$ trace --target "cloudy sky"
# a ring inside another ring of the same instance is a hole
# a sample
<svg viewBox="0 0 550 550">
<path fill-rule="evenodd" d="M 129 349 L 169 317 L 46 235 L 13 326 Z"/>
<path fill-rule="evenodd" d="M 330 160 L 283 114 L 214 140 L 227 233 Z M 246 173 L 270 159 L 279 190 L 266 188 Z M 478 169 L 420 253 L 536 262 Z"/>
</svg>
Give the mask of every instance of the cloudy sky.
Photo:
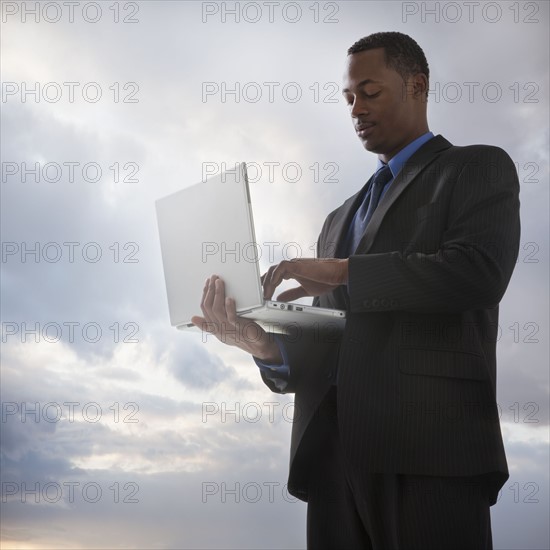
<svg viewBox="0 0 550 550">
<path fill-rule="evenodd" d="M 293 397 L 273 395 L 262 383 L 255 365 L 246 354 L 195 333 L 181 333 L 170 327 L 153 201 L 201 179 L 204 171 L 246 160 L 257 169 L 251 188 L 258 243 L 276 242 L 274 262 L 297 251 L 308 257 L 326 215 L 364 184 L 375 168 L 376 158 L 361 148 L 339 90 L 348 46 L 371 32 L 394 30 L 412 35 L 425 51 L 430 67 L 429 129 L 459 145 L 486 143 L 503 147 L 516 163 L 521 184 L 522 234 L 519 260 L 501 309 L 498 355 L 498 401 L 511 476 L 492 512 L 495 549 L 540 549 L 549 547 L 548 213 L 548 2 L 217 2 L 165 1 L 64 3 L 3 1 L 1 35 L 2 423 L 2 547 L 7 549 L 86 548 L 305 548 L 305 505 L 285 492 Z"/>
</svg>

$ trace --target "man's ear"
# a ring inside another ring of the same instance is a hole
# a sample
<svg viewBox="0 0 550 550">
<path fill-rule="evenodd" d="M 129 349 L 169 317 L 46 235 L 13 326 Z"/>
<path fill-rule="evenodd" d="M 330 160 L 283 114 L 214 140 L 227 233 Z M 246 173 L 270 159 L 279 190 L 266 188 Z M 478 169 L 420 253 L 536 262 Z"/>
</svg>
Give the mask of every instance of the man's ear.
<svg viewBox="0 0 550 550">
<path fill-rule="evenodd" d="M 413 97 L 419 99 L 424 99 L 427 97 L 428 89 L 428 79 L 424 73 L 417 73 L 410 78 L 410 86 Z"/>
<path fill-rule="evenodd" d="M 428 87 L 428 81 L 426 77 L 423 73 L 419 73 L 410 76 L 405 80 L 403 82 L 403 100 L 412 99 L 425 101 L 427 97 Z"/>
</svg>

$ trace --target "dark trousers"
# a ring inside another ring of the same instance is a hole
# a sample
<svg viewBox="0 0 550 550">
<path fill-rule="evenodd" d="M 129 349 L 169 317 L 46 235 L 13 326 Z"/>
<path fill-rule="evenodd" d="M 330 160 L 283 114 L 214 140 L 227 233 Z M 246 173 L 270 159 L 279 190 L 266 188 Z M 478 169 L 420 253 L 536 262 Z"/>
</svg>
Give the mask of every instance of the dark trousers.
<svg viewBox="0 0 550 550">
<path fill-rule="evenodd" d="M 352 550 L 357 549 L 390 550 L 492 550 L 492 542 L 489 499 L 484 476 L 464 477 L 445 477 L 374 473 L 354 470 L 342 454 L 336 418 L 336 392 L 334 386 L 323 402 L 319 418 L 325 419 L 315 431 L 315 451 L 311 462 L 307 516 L 307 539 L 308 549 Z"/>
</svg>

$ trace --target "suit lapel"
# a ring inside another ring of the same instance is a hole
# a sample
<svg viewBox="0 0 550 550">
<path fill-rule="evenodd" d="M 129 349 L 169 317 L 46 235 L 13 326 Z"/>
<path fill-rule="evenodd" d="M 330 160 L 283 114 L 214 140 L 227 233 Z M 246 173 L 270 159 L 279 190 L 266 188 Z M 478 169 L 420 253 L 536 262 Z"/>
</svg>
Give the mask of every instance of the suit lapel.
<svg viewBox="0 0 550 550">
<path fill-rule="evenodd" d="M 370 249 L 382 222 L 388 211 L 398 198 L 413 181 L 437 156 L 440 152 L 452 146 L 453 145 L 440 135 L 437 135 L 417 150 L 404 165 L 391 184 L 388 190 L 379 203 L 357 247 L 357 253 L 366 254 Z"/>
</svg>

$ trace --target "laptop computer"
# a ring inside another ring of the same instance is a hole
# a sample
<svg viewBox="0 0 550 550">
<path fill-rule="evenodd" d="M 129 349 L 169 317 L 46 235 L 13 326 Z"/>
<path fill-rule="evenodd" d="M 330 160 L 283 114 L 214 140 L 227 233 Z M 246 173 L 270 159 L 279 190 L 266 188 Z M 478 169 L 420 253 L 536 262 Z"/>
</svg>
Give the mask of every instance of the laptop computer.
<svg viewBox="0 0 550 550">
<path fill-rule="evenodd" d="M 259 267 L 260 248 L 256 242 L 247 174 L 245 163 L 239 163 L 234 170 L 228 170 L 156 201 L 156 211 L 171 324 L 179 329 L 199 329 L 190 321 L 193 315 L 202 315 L 200 306 L 205 280 L 215 273 L 224 280 L 226 295 L 235 298 L 237 315 L 254 320 L 268 332 L 291 333 L 296 327 L 324 331 L 344 330 L 346 311 L 264 299 Z"/>
</svg>

